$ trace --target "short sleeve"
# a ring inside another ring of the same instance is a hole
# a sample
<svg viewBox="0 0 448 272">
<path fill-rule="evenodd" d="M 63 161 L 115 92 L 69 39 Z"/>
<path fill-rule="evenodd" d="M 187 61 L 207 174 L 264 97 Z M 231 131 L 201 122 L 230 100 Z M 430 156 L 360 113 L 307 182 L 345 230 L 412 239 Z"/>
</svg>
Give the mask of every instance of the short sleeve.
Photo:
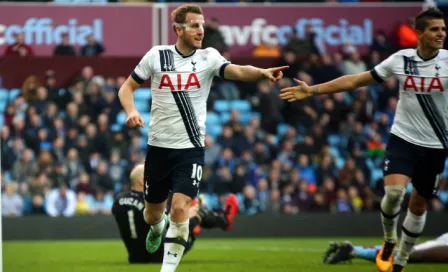
<svg viewBox="0 0 448 272">
<path fill-rule="evenodd" d="M 210 47 L 205 50 L 207 50 L 209 54 L 209 58 L 210 68 L 212 69 L 213 73 L 214 76 L 218 76 L 222 78 L 224 78 L 224 71 L 225 67 L 231 63 L 231 62 L 225 59 L 216 49 Z"/>
<path fill-rule="evenodd" d="M 152 76 L 154 71 L 154 66 L 153 64 L 155 60 L 156 55 L 155 52 L 155 48 L 152 48 L 151 50 L 146 53 L 134 70 L 131 75 L 134 80 L 138 83 L 141 84 Z"/>
<path fill-rule="evenodd" d="M 377 65 L 370 71 L 372 75 L 372 76 L 379 84 L 388 78 L 393 75 L 393 69 L 395 65 L 397 60 L 396 61 L 397 55 L 393 54 L 383 61 Z"/>
</svg>

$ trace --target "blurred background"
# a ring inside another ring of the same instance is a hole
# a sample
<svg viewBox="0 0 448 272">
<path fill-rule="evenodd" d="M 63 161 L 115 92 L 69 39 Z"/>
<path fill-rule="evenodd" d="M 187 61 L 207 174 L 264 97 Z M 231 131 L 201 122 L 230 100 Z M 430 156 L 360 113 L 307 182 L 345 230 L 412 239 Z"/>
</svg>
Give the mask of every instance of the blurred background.
<svg viewBox="0 0 448 272">
<path fill-rule="evenodd" d="M 263 213 L 296 214 L 313 212 L 349 213 L 378 212 L 380 200 L 383 194 L 382 161 L 398 98 L 398 83 L 393 77 L 380 85 L 374 85 L 349 93 L 317 97 L 293 104 L 284 103 L 277 97 L 281 88 L 293 85 L 292 78 L 297 78 L 311 84 L 318 84 L 340 76 L 367 71 L 398 49 L 417 47 L 416 33 L 413 29 L 415 15 L 425 7 L 435 5 L 446 10 L 445 1 L 412 2 L 367 0 L 315 1 L 216 1 L 187 1 L 202 3 L 207 25 L 203 46 L 215 48 L 233 63 L 267 67 L 275 65 L 289 65 L 284 78 L 277 85 L 267 81 L 251 83 L 225 81 L 215 78 L 209 98 L 208 106 L 205 169 L 200 189 L 211 209 L 221 207 L 227 193 L 235 193 L 240 203 L 240 214 L 251 215 Z M 11 217 L 37 215 L 57 217 L 88 216 L 109 213 L 116 193 L 129 190 L 129 174 L 134 165 L 144 160 L 151 113 L 151 91 L 147 82 L 135 94 L 136 106 L 144 118 L 146 126 L 139 130 L 126 128 L 126 116 L 117 98 L 117 91 L 145 53 L 154 45 L 175 43 L 175 36 L 171 30 L 170 13 L 178 4 L 171 1 L 58 0 L 45 3 L 31 3 L 36 1 L 0 2 L 0 95 L 2 216 Z M 447 209 L 448 195 L 445 170 L 439 196 L 431 202 L 431 211 L 444 213 Z"/>
</svg>

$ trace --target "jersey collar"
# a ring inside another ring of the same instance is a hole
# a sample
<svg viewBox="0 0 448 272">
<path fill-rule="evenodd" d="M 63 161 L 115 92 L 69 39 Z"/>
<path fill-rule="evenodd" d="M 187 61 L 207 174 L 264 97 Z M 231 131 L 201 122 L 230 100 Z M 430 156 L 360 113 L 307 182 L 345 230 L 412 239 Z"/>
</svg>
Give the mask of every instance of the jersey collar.
<svg viewBox="0 0 448 272">
<path fill-rule="evenodd" d="M 187 58 L 193 56 L 196 52 L 196 50 L 194 50 L 191 54 L 187 55 L 185 55 L 179 51 L 176 45 L 174 45 L 174 47 L 177 53 L 184 58 Z"/>
<path fill-rule="evenodd" d="M 416 51 L 417 56 L 425 62 L 433 59 L 438 56 L 438 55 L 440 51 L 439 49 L 436 54 L 433 56 L 429 58 L 426 58 L 426 59 L 422 57 L 419 53 L 417 49 L 415 49 Z"/>
</svg>

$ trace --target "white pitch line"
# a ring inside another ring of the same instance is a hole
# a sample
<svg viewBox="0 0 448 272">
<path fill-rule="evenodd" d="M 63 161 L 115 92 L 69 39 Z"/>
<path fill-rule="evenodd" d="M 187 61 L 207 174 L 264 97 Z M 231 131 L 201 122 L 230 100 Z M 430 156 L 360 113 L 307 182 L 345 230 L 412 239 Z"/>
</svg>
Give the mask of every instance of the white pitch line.
<svg viewBox="0 0 448 272">
<path fill-rule="evenodd" d="M 303 252 L 322 253 L 326 250 L 322 249 L 312 248 L 292 248 L 270 247 L 266 247 L 262 246 L 258 247 L 243 247 L 221 246 L 211 246 L 195 245 L 194 244 L 193 249 L 198 250 L 212 250 L 233 251 L 237 251 L 241 250 L 250 251 L 257 251 L 278 252 Z"/>
</svg>

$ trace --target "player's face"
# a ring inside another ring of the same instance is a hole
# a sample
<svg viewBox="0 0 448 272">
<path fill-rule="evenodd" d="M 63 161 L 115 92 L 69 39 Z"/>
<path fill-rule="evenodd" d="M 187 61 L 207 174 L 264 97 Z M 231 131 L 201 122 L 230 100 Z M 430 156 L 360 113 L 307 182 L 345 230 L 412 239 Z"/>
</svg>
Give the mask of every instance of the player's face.
<svg viewBox="0 0 448 272">
<path fill-rule="evenodd" d="M 204 35 L 204 19 L 203 15 L 192 13 L 188 13 L 186 17 L 186 26 L 183 30 L 183 32 L 181 36 L 185 44 L 192 48 L 193 49 L 200 49 L 202 46 L 202 42 Z"/>
<path fill-rule="evenodd" d="M 428 20 L 428 25 L 426 28 L 423 32 L 417 32 L 419 40 L 419 41 L 425 48 L 432 49 L 442 49 L 446 38 L 446 27 L 444 21 L 445 20 L 439 19 Z"/>
</svg>

